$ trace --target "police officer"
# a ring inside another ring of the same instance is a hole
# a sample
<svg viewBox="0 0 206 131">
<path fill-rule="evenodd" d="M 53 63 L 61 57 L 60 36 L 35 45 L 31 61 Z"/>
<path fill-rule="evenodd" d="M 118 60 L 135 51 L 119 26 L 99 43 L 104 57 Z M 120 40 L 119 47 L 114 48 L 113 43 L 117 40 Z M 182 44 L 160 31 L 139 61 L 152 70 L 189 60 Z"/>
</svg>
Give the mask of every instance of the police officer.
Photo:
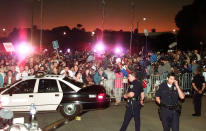
<svg viewBox="0 0 206 131">
<path fill-rule="evenodd" d="M 179 111 L 181 110 L 178 102 L 178 98 L 183 99 L 185 98 L 185 96 L 183 92 L 180 88 L 177 81 L 175 79 L 175 74 L 173 73 L 169 73 L 167 77 L 167 81 L 163 82 L 164 83 L 160 84 L 159 88 L 156 93 L 156 101 L 160 106 L 160 116 L 162 121 L 163 129 L 165 131 L 170 131 L 171 128 L 172 130 L 173 131 L 179 131 L 179 117 L 180 113 Z"/>
<path fill-rule="evenodd" d="M 195 113 L 191 115 L 194 116 L 201 116 L 201 111 L 202 95 L 205 88 L 205 82 L 204 78 L 200 73 L 200 69 L 195 70 L 195 75 L 192 81 L 192 85 L 194 92 L 193 100 Z"/>
<path fill-rule="evenodd" d="M 134 117 L 135 123 L 135 127 L 136 131 L 140 131 L 140 112 L 141 106 L 143 106 L 144 95 L 142 83 L 136 79 L 136 74 L 132 72 L 132 73 L 129 74 L 128 77 L 129 82 L 131 82 L 131 84 L 127 92 L 124 96 L 125 99 L 127 99 L 127 103 L 126 110 L 123 123 L 121 128 L 120 131 L 126 131 L 128 125 L 132 117 Z"/>
</svg>

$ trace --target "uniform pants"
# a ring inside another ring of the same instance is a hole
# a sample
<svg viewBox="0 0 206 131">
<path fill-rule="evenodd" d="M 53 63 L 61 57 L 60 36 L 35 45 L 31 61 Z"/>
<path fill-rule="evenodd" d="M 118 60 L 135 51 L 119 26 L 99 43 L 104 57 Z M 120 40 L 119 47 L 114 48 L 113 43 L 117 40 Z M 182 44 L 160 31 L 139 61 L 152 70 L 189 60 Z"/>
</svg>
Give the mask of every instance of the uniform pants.
<svg viewBox="0 0 206 131">
<path fill-rule="evenodd" d="M 134 103 L 129 105 L 126 110 L 123 123 L 121 127 L 120 131 L 126 131 L 127 128 L 130 121 L 132 117 L 134 117 L 135 123 L 135 131 L 140 131 L 140 112 L 141 106 L 139 102 L 134 102 Z"/>
<path fill-rule="evenodd" d="M 194 106 L 195 114 L 200 115 L 201 115 L 201 107 L 202 99 L 202 95 L 200 94 L 194 94 L 193 100 Z"/>
<path fill-rule="evenodd" d="M 170 131 L 171 128 L 172 130 L 173 131 L 179 131 L 179 113 L 175 110 L 170 110 L 166 108 L 162 108 L 162 115 L 161 113 L 162 117 L 162 121 L 163 129 L 165 131 Z"/>
</svg>

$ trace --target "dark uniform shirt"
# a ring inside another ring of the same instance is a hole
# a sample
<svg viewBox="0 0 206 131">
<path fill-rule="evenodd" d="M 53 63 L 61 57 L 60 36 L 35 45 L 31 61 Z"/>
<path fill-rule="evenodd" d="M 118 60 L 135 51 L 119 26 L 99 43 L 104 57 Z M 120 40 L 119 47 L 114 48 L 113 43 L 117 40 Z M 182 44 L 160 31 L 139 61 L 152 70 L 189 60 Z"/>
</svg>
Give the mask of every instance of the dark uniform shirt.
<svg viewBox="0 0 206 131">
<path fill-rule="evenodd" d="M 173 84 L 172 87 L 169 87 L 167 84 L 167 82 L 162 82 L 164 83 L 160 84 L 159 88 L 156 93 L 156 95 L 155 93 L 156 97 L 160 97 L 160 101 L 161 101 L 160 103 L 167 105 L 177 105 L 178 103 L 179 95 L 178 97 L 178 92 L 175 86 Z"/>
<path fill-rule="evenodd" d="M 202 85 L 205 81 L 203 76 L 199 74 L 197 75 L 195 75 L 192 81 L 193 84 L 194 82 L 198 90 L 201 90 L 202 89 Z"/>
<path fill-rule="evenodd" d="M 131 84 L 128 90 L 128 92 L 134 92 L 134 98 L 139 98 L 137 97 L 141 95 L 141 92 L 143 92 L 143 87 L 141 82 L 137 80 L 134 80 Z"/>
</svg>

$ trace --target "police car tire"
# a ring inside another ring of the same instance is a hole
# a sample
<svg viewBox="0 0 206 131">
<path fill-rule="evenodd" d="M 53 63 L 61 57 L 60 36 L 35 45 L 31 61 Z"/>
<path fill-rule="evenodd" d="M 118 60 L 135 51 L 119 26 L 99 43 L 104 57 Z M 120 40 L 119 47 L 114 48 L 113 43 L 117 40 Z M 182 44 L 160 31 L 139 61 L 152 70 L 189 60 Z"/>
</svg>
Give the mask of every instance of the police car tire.
<svg viewBox="0 0 206 131">
<path fill-rule="evenodd" d="M 81 105 L 77 105 L 72 103 L 67 103 L 69 104 L 64 104 L 64 105 L 60 107 L 60 111 L 61 113 L 65 118 L 72 119 L 74 118 L 81 113 L 82 110 Z"/>
</svg>

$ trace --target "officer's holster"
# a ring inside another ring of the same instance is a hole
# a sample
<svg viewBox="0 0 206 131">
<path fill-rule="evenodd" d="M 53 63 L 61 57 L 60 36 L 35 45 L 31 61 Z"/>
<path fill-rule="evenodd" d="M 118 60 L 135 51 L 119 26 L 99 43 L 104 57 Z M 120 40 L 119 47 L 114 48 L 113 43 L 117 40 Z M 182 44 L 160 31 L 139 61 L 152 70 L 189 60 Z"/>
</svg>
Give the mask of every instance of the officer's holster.
<svg viewBox="0 0 206 131">
<path fill-rule="evenodd" d="M 139 102 L 141 100 L 140 96 L 137 98 L 129 98 L 127 99 L 126 108 L 127 108 L 135 102 Z"/>
</svg>

